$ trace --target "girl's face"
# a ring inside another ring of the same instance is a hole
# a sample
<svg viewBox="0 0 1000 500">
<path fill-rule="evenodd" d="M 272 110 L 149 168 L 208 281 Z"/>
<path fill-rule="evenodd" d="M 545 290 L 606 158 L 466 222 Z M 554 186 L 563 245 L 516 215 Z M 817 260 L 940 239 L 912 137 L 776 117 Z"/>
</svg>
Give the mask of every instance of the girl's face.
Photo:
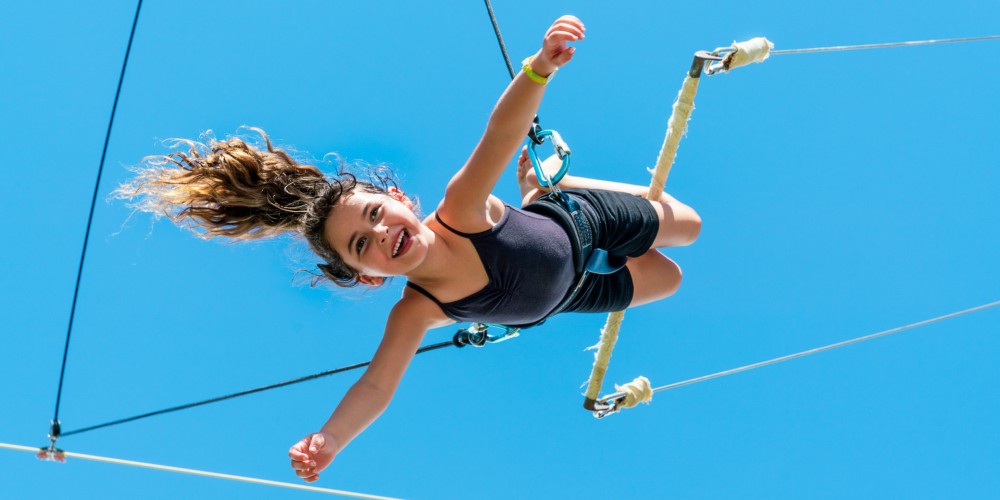
<svg viewBox="0 0 1000 500">
<path fill-rule="evenodd" d="M 389 187 L 389 193 L 375 194 L 356 190 L 332 208 L 325 224 L 325 233 L 331 246 L 343 259 L 346 264 L 359 271 L 362 283 L 372 285 L 382 283 L 383 277 L 407 274 L 423 263 L 428 251 L 428 229 L 421 222 L 413 211 L 413 203 L 397 189 Z"/>
</svg>

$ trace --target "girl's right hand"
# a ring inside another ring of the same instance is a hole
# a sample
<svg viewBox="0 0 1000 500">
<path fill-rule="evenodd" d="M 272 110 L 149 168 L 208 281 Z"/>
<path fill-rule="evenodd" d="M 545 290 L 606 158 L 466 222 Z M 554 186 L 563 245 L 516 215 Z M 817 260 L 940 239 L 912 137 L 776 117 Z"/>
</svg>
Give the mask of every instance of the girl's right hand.
<svg viewBox="0 0 1000 500">
<path fill-rule="evenodd" d="M 291 460 L 291 465 L 297 475 L 306 482 L 315 482 L 319 477 L 319 473 L 332 463 L 337 453 L 337 443 L 333 436 L 322 431 L 308 435 L 290 448 L 289 453 Z"/>
</svg>

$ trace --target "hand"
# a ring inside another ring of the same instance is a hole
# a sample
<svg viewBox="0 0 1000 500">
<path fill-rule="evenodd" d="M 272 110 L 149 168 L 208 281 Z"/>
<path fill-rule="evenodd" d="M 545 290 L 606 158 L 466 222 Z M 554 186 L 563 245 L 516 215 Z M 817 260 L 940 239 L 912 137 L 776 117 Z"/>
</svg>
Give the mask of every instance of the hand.
<svg viewBox="0 0 1000 500">
<path fill-rule="evenodd" d="M 307 436 L 290 448 L 289 453 L 291 460 L 291 465 L 297 475 L 306 482 L 315 482 L 319 477 L 319 473 L 332 463 L 338 448 L 336 441 L 332 435 L 324 432 L 317 432 Z"/>
<path fill-rule="evenodd" d="M 574 16 L 568 15 L 561 17 L 554 22 L 544 36 L 542 48 L 536 58 L 538 66 L 533 65 L 533 69 L 540 74 L 547 75 L 566 64 L 571 60 L 575 51 L 575 47 L 567 46 L 567 42 L 574 42 L 585 38 L 584 34 L 586 30 L 582 22 Z"/>
</svg>

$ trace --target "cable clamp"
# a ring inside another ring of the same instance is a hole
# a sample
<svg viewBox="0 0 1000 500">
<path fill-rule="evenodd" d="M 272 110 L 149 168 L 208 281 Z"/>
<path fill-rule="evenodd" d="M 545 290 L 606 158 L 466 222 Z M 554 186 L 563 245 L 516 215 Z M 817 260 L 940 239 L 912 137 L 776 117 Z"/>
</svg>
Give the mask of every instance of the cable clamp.
<svg viewBox="0 0 1000 500">
<path fill-rule="evenodd" d="M 40 448 L 36 456 L 38 459 L 63 463 L 66 461 L 64 451 L 55 446 L 56 441 L 61 434 L 61 426 L 58 420 L 51 421 L 49 436 L 50 444 L 48 448 Z"/>
</svg>

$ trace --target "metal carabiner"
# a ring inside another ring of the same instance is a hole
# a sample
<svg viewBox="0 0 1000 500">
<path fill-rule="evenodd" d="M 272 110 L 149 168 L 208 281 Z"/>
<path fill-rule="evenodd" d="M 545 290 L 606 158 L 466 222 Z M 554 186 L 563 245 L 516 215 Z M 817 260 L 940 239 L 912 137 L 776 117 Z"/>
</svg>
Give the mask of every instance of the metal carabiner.
<svg viewBox="0 0 1000 500">
<path fill-rule="evenodd" d="M 586 399 L 584 403 L 584 408 L 591 411 L 596 419 L 601 419 L 620 410 L 620 406 L 627 396 L 625 392 L 617 392 L 595 400 Z"/>
<path fill-rule="evenodd" d="M 478 324 L 485 328 L 484 332 L 486 333 L 486 341 L 492 343 L 502 342 L 519 336 L 519 328 L 508 327 L 504 325 L 490 324 Z M 500 329 L 504 332 L 499 335 L 493 335 L 489 334 L 489 328 L 493 327 Z"/>
<path fill-rule="evenodd" d="M 717 48 L 711 53 L 713 62 L 705 68 L 705 74 L 710 76 L 725 71 L 725 62 L 729 55 L 738 51 L 733 45 L 728 47 L 723 47 Z"/>
<path fill-rule="evenodd" d="M 482 347 L 488 343 L 498 343 L 519 336 L 519 328 L 514 328 L 501 325 L 479 323 L 475 323 L 466 329 L 460 329 L 453 338 L 453 342 L 456 346 L 461 347 L 469 345 L 476 347 Z M 489 331 L 490 327 L 494 327 L 503 330 L 503 333 L 499 335 L 492 335 Z"/>
<path fill-rule="evenodd" d="M 570 164 L 571 151 L 569 146 L 555 130 L 543 130 L 535 132 L 536 140 L 532 140 L 528 146 L 528 152 L 539 183 L 542 187 L 551 189 L 558 184 L 568 171 Z M 541 164 L 536 151 L 536 146 L 544 142 L 546 137 L 550 137 L 556 154 L 562 160 L 562 164 L 558 172 L 551 179 L 542 169 Z"/>
</svg>

